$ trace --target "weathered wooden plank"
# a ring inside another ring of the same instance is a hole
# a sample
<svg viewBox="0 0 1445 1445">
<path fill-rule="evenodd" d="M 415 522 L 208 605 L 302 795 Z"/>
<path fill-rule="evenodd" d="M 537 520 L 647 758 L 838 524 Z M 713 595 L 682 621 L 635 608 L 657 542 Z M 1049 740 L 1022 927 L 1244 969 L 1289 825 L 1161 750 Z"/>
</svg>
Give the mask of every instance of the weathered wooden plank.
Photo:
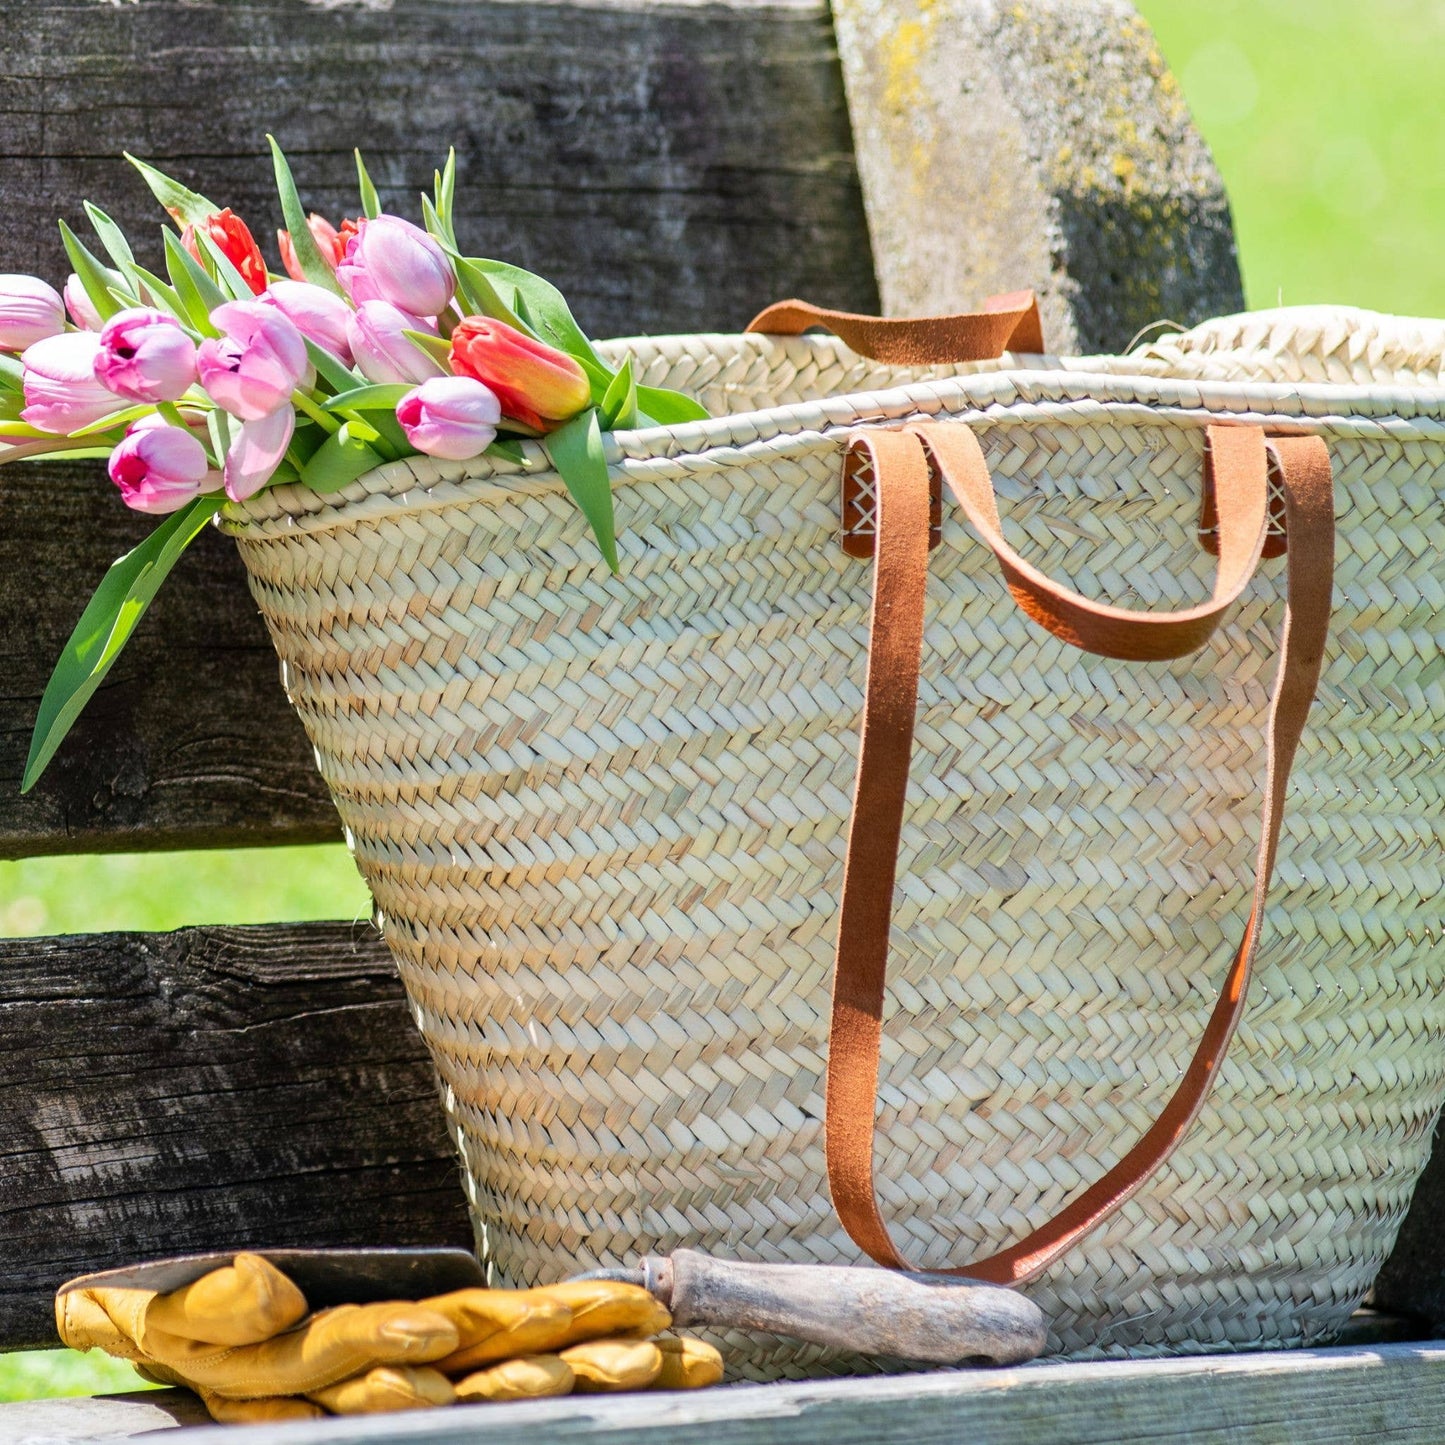
<svg viewBox="0 0 1445 1445">
<path fill-rule="evenodd" d="M 638 1445 L 645 1441 L 708 1441 L 710 1445 L 951 1445 L 976 1439 L 998 1445 L 1317 1445 L 1386 1441 L 1399 1445 L 1438 1445 L 1445 1413 L 1445 1346 L 1399 1344 L 1374 1347 L 1094 1364 L 1046 1364 L 1002 1370 L 724 1388 L 683 1395 L 643 1394 L 462 1407 L 412 1414 L 249 1428 L 246 1445 L 459 1445 L 476 1440 L 498 1445 L 583 1441 L 591 1445 Z M 64 1404 L 0 1406 L 0 1435 L 7 1439 L 92 1440 L 104 1404 L 88 1402 L 84 1423 L 67 1432 Z M 113 1435 L 164 1427 L 166 1406 L 129 1398 L 109 1414 Z M 166 1435 L 169 1445 L 212 1439 L 183 1428 Z"/>
<path fill-rule="evenodd" d="M 247 217 L 264 240 L 280 222 L 264 138 L 269 130 L 287 147 L 310 205 L 334 217 L 357 208 L 352 146 L 363 146 L 384 199 L 416 212 L 416 194 L 455 143 L 460 171 L 457 223 L 464 245 L 538 269 L 564 286 L 583 325 L 599 335 L 736 328 L 778 294 L 815 294 L 835 305 L 876 308 L 876 292 L 835 45 L 825 0 L 721 0 L 704 6 L 624 0 L 501 4 L 484 0 L 392 0 L 384 5 L 295 4 L 293 0 L 153 0 L 142 6 L 95 5 L 94 0 L 0 0 L 5 83 L 0 88 L 0 253 L 6 269 L 56 274 L 64 265 L 53 218 L 78 218 L 80 197 L 90 197 L 138 235 L 156 235 L 160 213 L 118 154 L 125 149 L 151 158 Z"/>
<path fill-rule="evenodd" d="M 170 1254 L 243 1245 L 471 1244 L 461 1184 L 429 1066 L 384 945 L 366 926 L 310 925 L 195 929 L 167 935 L 110 935 L 0 942 L 0 1349 L 54 1345 L 51 1299 L 57 1285 L 76 1274 Z"/>
<path fill-rule="evenodd" d="M 362 144 L 385 200 L 415 213 L 415 196 L 452 142 L 459 148 L 459 229 L 467 246 L 527 264 L 558 281 L 593 334 L 738 328 L 767 301 L 798 292 L 846 309 L 877 310 L 877 294 L 826 0 L 723 0 L 707 6 L 591 0 L 581 4 L 406 0 L 380 5 L 300 5 L 291 0 L 152 0 L 144 6 L 96 5 L 92 0 L 0 1 L 0 269 L 64 277 L 55 216 L 80 224 L 79 198 L 91 197 L 132 232 L 142 256 L 156 263 L 161 214 L 119 152 L 141 153 L 249 218 L 266 245 L 279 219 L 263 137 L 270 130 L 287 146 L 309 203 L 332 217 L 356 208 L 352 145 Z M 338 826 L 303 739 L 275 684 L 275 665 L 227 544 L 209 538 L 182 566 L 105 689 L 33 796 L 16 796 L 35 708 L 54 658 L 106 564 L 146 529 L 124 513 L 99 468 L 0 468 L 0 609 L 9 624 L 0 651 L 0 856 L 334 838 Z"/>
</svg>

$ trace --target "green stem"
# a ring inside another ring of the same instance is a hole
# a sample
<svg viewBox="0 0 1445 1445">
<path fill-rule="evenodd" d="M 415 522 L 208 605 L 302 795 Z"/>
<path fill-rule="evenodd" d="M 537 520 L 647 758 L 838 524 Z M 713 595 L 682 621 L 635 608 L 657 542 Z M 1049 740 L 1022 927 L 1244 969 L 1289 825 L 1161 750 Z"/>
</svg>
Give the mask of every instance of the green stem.
<svg viewBox="0 0 1445 1445">
<path fill-rule="evenodd" d="M 320 425 L 329 433 L 333 434 L 337 432 L 342 424 L 338 419 L 324 410 L 299 390 L 293 393 L 292 401 L 295 406 Z"/>
<path fill-rule="evenodd" d="M 184 429 L 189 430 L 189 426 L 176 403 L 172 402 L 159 402 L 157 406 L 157 411 L 170 425 Z"/>
</svg>

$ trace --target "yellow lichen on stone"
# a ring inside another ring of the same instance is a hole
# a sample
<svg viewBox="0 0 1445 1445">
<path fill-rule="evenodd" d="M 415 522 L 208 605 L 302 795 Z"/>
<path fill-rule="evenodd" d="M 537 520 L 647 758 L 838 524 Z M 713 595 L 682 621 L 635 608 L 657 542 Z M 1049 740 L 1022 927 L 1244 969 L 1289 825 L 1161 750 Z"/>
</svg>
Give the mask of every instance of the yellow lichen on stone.
<svg viewBox="0 0 1445 1445">
<path fill-rule="evenodd" d="M 923 103 L 924 95 L 918 68 L 926 53 L 930 26 L 921 20 L 904 20 L 886 37 L 883 54 L 885 74 L 884 103 L 891 110 L 902 113 Z"/>
</svg>

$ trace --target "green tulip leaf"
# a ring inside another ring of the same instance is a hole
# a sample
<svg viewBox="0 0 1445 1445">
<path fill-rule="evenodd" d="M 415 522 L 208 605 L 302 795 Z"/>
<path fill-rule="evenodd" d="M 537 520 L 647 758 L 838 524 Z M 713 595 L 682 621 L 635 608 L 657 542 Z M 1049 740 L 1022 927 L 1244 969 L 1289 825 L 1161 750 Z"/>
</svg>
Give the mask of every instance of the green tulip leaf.
<svg viewBox="0 0 1445 1445">
<path fill-rule="evenodd" d="M 338 490 L 365 473 L 382 464 L 384 460 L 372 447 L 352 434 L 349 426 L 343 425 L 339 431 L 329 436 L 316 450 L 301 470 L 300 479 L 302 484 L 319 493 L 328 493 Z"/>
<path fill-rule="evenodd" d="M 308 357 L 320 377 L 337 392 L 343 394 L 361 389 L 362 385 L 356 372 L 349 368 L 336 356 L 309 338 L 305 338 Z"/>
<path fill-rule="evenodd" d="M 90 698 L 99 687 L 174 564 L 223 504 L 224 497 L 215 495 L 198 498 L 166 519 L 139 545 L 113 563 L 88 604 L 62 652 L 42 698 L 20 790 L 27 793 L 37 781 Z"/>
<path fill-rule="evenodd" d="M 125 157 L 140 173 L 155 197 L 168 212 L 183 225 L 199 225 L 211 216 L 218 214 L 222 208 L 187 188 L 148 164 L 125 152 Z"/>
<path fill-rule="evenodd" d="M 627 356 L 606 390 L 600 405 L 604 427 L 609 430 L 622 430 L 635 428 L 638 424 L 638 390 L 634 377 L 631 357 Z"/>
<path fill-rule="evenodd" d="M 471 263 L 495 284 L 506 283 L 522 301 L 541 339 L 584 361 L 603 368 L 604 364 L 575 320 L 561 292 L 548 281 L 521 268 L 493 260 L 473 259 Z"/>
<path fill-rule="evenodd" d="M 668 426 L 711 419 L 711 414 L 694 399 L 681 392 L 669 389 L 637 386 L 638 406 L 659 425 Z"/>
<path fill-rule="evenodd" d="M 194 233 L 195 239 L 203 255 L 208 259 L 216 281 L 229 300 L 252 301 L 256 299 L 253 290 L 227 255 L 205 230 L 198 228 Z"/>
<path fill-rule="evenodd" d="M 185 248 L 178 236 L 168 230 L 163 233 L 168 275 L 180 301 L 185 319 L 204 337 L 214 337 L 220 334 L 218 329 L 210 320 L 210 312 L 224 303 L 227 299 L 206 271 Z"/>
<path fill-rule="evenodd" d="M 65 250 L 86 295 L 103 321 L 108 320 L 126 307 L 111 294 L 112 275 L 86 247 L 62 219 L 59 225 Z"/>
<path fill-rule="evenodd" d="M 526 455 L 521 442 L 510 439 L 499 438 L 491 443 L 482 455 L 503 459 L 521 466 L 526 464 Z"/>
<path fill-rule="evenodd" d="M 132 265 L 137 287 L 151 304 L 162 306 L 184 325 L 195 328 L 177 290 L 141 266 Z"/>
<path fill-rule="evenodd" d="M 355 149 L 354 154 L 358 177 L 359 190 L 363 214 L 368 219 L 376 219 L 381 213 L 381 206 L 377 190 L 371 179 L 359 148 Z"/>
<path fill-rule="evenodd" d="M 397 405 L 415 388 L 415 384 L 405 383 L 389 384 L 371 384 L 355 387 L 327 400 L 323 405 L 323 409 L 330 412 L 343 411 L 365 411 L 388 410 L 394 412 Z"/>
<path fill-rule="evenodd" d="M 591 526 L 603 555 L 613 573 L 619 572 L 615 538 L 615 521 L 610 477 L 603 446 L 599 414 L 596 408 L 590 408 L 543 438 L 543 445 L 554 467 Z"/>
<path fill-rule="evenodd" d="M 307 218 L 288 162 L 275 137 L 268 134 L 267 139 L 271 147 L 277 189 L 295 257 L 307 281 L 338 296 L 343 294 L 334 272 L 322 257 L 307 222 Z"/>
</svg>

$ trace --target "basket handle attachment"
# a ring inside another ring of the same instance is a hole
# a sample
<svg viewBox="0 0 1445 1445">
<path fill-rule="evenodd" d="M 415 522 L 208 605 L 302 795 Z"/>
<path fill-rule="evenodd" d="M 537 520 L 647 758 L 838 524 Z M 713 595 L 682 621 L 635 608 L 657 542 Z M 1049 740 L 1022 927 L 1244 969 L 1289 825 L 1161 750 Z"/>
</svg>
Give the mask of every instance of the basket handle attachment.
<svg viewBox="0 0 1445 1445">
<path fill-rule="evenodd" d="M 1211 602 L 1179 613 L 1145 614 L 1096 603 L 1060 587 L 1020 558 L 1003 538 L 991 481 L 978 441 L 965 425 L 928 424 L 897 431 L 854 432 L 847 451 L 874 468 L 879 504 L 867 682 L 840 920 L 827 1068 L 825 1137 L 830 1188 L 839 1218 L 855 1242 L 880 1265 L 906 1269 L 878 1209 L 873 1172 L 879 1050 L 891 907 L 916 707 L 928 555 L 930 472 L 937 471 L 996 557 L 1015 602 L 1033 619 L 1070 644 L 1109 657 L 1146 661 L 1180 657 L 1203 646 L 1258 565 L 1268 522 L 1270 474 L 1280 483 L 1288 522 L 1287 595 L 1278 666 L 1269 712 L 1262 820 L 1251 913 L 1208 1024 L 1175 1091 L 1153 1123 L 1122 1159 L 1043 1226 L 999 1254 L 942 1272 L 1011 1285 L 1032 1278 L 1115 1211 L 1145 1183 L 1177 1147 L 1201 1108 L 1241 1017 L 1278 844 L 1289 774 L 1319 679 L 1331 608 L 1334 556 L 1333 482 L 1328 450 L 1318 437 L 1267 438 L 1259 427 L 1214 426 L 1207 429 L 1205 463 L 1218 511 L 1220 564 Z"/>
<path fill-rule="evenodd" d="M 825 327 L 860 355 L 891 365 L 942 365 L 997 359 L 1007 350 L 1033 355 L 1045 352 L 1037 300 L 1032 290 L 1021 290 L 987 298 L 979 312 L 915 318 L 883 318 L 821 308 L 794 298 L 765 307 L 744 329 L 749 333 L 798 336 L 811 327 Z"/>
</svg>

